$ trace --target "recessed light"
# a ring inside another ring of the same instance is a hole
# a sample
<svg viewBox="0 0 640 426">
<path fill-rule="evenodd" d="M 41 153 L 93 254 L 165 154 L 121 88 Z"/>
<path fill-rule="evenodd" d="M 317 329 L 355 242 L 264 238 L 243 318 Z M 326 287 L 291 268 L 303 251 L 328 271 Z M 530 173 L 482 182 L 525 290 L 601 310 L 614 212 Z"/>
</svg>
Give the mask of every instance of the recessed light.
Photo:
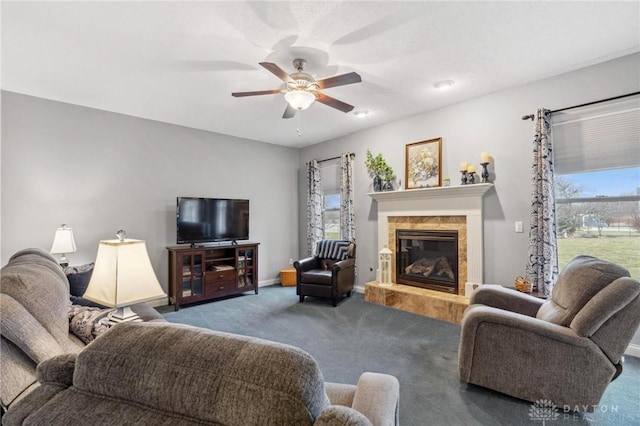
<svg viewBox="0 0 640 426">
<path fill-rule="evenodd" d="M 439 90 L 446 90 L 454 86 L 455 82 L 452 80 L 442 80 L 444 81 L 439 81 L 434 84 L 433 87 Z"/>
<path fill-rule="evenodd" d="M 368 110 L 360 110 L 355 112 L 354 115 L 359 118 L 363 118 L 370 114 Z"/>
</svg>

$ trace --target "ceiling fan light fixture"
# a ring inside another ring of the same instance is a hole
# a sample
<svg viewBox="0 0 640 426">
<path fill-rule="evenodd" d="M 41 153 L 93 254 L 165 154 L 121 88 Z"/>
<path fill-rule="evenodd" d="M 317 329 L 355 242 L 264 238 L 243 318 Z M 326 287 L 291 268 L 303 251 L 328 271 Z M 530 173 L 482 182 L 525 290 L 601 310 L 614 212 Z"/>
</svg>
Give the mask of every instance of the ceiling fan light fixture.
<svg viewBox="0 0 640 426">
<path fill-rule="evenodd" d="M 308 108 L 316 99 L 314 94 L 308 91 L 307 90 L 296 90 L 291 90 L 285 94 L 285 99 L 289 104 L 293 108 L 297 110 L 304 110 Z"/>
</svg>

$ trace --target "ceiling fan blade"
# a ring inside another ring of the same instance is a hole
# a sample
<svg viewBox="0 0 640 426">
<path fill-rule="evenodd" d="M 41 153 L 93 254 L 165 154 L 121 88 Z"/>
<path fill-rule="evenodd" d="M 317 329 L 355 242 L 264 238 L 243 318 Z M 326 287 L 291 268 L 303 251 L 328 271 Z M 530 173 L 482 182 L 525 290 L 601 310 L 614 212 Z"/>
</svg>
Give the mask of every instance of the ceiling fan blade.
<svg viewBox="0 0 640 426">
<path fill-rule="evenodd" d="M 292 118 L 294 117 L 297 111 L 296 109 L 292 107 L 287 103 L 287 106 L 282 117 L 283 119 L 287 119 Z"/>
<path fill-rule="evenodd" d="M 326 105 L 334 108 L 346 113 L 352 111 L 354 108 L 354 106 L 345 103 L 341 101 L 323 94 L 322 93 L 318 93 L 315 100 Z"/>
<path fill-rule="evenodd" d="M 316 81 L 320 89 L 324 89 L 339 86 L 361 82 L 361 76 L 354 72 L 336 76 Z"/>
<path fill-rule="evenodd" d="M 289 76 L 289 74 L 277 65 L 273 63 L 265 62 L 260 62 L 259 65 L 260 65 L 275 75 L 279 78 L 284 82 L 288 84 L 289 83 L 295 84 L 294 80 Z"/>
<path fill-rule="evenodd" d="M 232 93 L 232 96 L 237 97 L 255 96 L 257 95 L 276 94 L 281 93 L 281 89 L 275 89 L 271 90 L 260 91 L 242 92 L 236 92 Z"/>
</svg>

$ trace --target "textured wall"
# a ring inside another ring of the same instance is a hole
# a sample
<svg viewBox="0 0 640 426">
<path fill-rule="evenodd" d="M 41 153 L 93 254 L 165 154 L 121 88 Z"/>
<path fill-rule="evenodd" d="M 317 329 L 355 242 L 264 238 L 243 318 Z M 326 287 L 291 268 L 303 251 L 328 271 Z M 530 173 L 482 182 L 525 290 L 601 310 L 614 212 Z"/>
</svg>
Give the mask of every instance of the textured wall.
<svg viewBox="0 0 640 426">
<path fill-rule="evenodd" d="M 72 265 L 94 261 L 99 240 L 115 238 L 116 230 L 125 229 L 129 237 L 146 240 L 152 264 L 163 287 L 167 289 L 167 245 L 175 245 L 175 205 L 177 196 L 192 196 L 251 199 L 250 239 L 260 242 L 260 278 L 263 283 L 278 277 L 279 270 L 288 265 L 288 259 L 298 254 L 297 227 L 297 176 L 298 150 L 87 108 L 6 92 L 2 94 L 2 162 L 1 203 L 2 261 L 3 265 L 15 251 L 27 247 L 50 249 L 56 227 L 64 222 L 73 228 L 78 251 L 68 256 Z"/>
</svg>

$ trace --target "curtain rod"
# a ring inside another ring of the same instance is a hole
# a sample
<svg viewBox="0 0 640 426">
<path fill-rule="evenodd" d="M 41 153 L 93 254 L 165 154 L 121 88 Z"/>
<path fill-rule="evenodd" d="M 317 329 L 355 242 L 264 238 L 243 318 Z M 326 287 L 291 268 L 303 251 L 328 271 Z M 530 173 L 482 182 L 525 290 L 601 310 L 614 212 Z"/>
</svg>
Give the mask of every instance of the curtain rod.
<svg viewBox="0 0 640 426">
<path fill-rule="evenodd" d="M 640 94 L 640 91 L 627 94 L 608 98 L 600 100 L 572 106 L 560 109 L 550 111 L 551 114 L 568 110 L 592 105 L 605 102 L 624 98 Z M 529 119 L 533 121 L 535 118 L 535 114 L 530 114 L 522 116 L 522 120 L 529 120 Z"/>
<path fill-rule="evenodd" d="M 340 156 L 335 156 L 337 157 L 333 157 L 321 160 L 318 160 L 319 163 L 334 160 L 339 159 L 342 157 Z M 351 157 L 355 157 L 355 153 L 348 153 Z"/>
</svg>

